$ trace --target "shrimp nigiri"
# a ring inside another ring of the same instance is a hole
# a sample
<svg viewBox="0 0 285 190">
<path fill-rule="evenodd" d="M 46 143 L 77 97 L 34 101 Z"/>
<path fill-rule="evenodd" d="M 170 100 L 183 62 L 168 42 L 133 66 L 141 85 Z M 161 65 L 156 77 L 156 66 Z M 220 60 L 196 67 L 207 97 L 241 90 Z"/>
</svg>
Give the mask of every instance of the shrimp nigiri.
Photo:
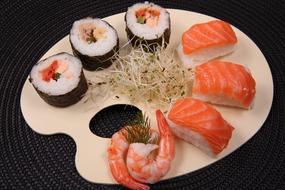
<svg viewBox="0 0 285 190">
<path fill-rule="evenodd" d="M 193 85 L 192 90 L 192 97 L 216 104 L 226 105 L 231 106 L 244 108 L 249 109 L 253 101 L 256 92 L 255 87 L 255 81 L 250 72 L 249 69 L 241 65 L 223 61 L 216 60 L 200 65 L 195 68 L 195 76 Z"/>
<path fill-rule="evenodd" d="M 139 182 L 138 182 L 131 177 L 128 171 L 125 161 L 125 156 L 128 150 L 129 146 L 128 142 L 123 134 L 124 128 L 112 135 L 112 137 L 111 144 L 108 149 L 108 160 L 110 169 L 113 176 L 117 182 L 131 189 L 140 190 L 148 190 L 149 188 L 148 186 Z"/>
<path fill-rule="evenodd" d="M 163 114 L 159 109 L 156 112 L 157 123 L 160 134 L 159 144 L 153 144 L 135 143 L 131 143 L 127 154 L 127 166 L 131 176 L 140 182 L 153 184 L 160 180 L 169 171 L 171 164 L 172 159 L 173 161 L 175 151 L 174 150 L 174 138 L 166 120 L 163 115 Z M 153 154 L 153 150 L 159 149 L 157 155 Z"/>
<path fill-rule="evenodd" d="M 226 148 L 232 135 L 233 127 L 226 121 L 222 117 L 220 113 L 211 106 L 199 100 L 189 97 L 178 99 L 175 103 L 174 103 L 168 114 L 168 120 L 171 129 L 174 134 L 178 137 L 194 145 L 211 156 L 219 154 L 222 150 Z"/>
</svg>

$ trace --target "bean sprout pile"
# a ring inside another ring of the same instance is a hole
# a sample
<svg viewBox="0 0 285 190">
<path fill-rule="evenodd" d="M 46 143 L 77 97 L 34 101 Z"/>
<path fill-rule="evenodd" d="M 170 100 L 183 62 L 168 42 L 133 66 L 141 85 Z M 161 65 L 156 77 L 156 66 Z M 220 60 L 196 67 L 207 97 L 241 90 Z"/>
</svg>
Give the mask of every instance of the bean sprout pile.
<svg viewBox="0 0 285 190">
<path fill-rule="evenodd" d="M 110 72 L 109 80 L 107 82 L 113 91 L 120 94 L 124 94 L 128 96 L 132 102 L 138 102 L 145 101 L 148 103 L 154 103 L 163 106 L 168 105 L 173 101 L 185 95 L 186 80 L 185 77 L 186 71 L 175 57 L 174 52 L 169 52 L 165 47 L 157 47 L 155 53 L 148 49 L 148 46 L 141 44 L 137 47 L 132 49 L 125 55 L 121 55 L 117 54 L 116 59 Z"/>
</svg>

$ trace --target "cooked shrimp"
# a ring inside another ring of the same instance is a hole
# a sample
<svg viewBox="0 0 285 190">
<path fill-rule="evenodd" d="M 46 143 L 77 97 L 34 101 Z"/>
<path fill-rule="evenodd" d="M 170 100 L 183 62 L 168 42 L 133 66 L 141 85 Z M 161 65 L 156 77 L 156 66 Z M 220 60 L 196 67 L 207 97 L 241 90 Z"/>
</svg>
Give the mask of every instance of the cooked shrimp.
<svg viewBox="0 0 285 190">
<path fill-rule="evenodd" d="M 145 183 L 149 183 L 152 184 L 160 180 L 169 170 L 171 165 L 171 161 L 173 160 L 175 151 L 174 150 L 174 138 L 170 130 L 167 122 L 164 117 L 162 112 L 158 109 L 156 112 L 157 123 L 160 134 L 160 138 L 159 145 L 154 144 L 134 143 L 130 144 L 129 149 L 127 155 L 127 167 L 131 176 L 138 181 Z M 157 158 L 153 158 L 152 152 L 156 149 L 158 149 L 158 153 L 156 157 Z"/>
<path fill-rule="evenodd" d="M 134 180 L 130 175 L 126 166 L 124 158 L 127 152 L 129 145 L 122 133 L 123 128 L 122 130 L 116 133 L 112 136 L 111 144 L 108 149 L 108 160 L 110 169 L 113 176 L 117 182 L 131 189 L 142 190 L 147 190 L 150 188 L 146 185 L 141 183 Z"/>
</svg>

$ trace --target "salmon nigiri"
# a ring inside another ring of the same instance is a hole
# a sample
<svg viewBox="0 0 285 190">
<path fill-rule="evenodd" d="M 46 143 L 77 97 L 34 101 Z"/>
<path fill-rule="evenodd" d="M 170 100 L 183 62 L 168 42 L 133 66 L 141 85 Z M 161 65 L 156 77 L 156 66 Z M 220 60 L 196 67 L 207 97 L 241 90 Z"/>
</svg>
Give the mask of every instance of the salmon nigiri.
<svg viewBox="0 0 285 190">
<path fill-rule="evenodd" d="M 214 60 L 195 67 L 195 76 L 193 85 L 192 90 L 192 96 L 199 99 L 216 104 L 238 107 L 249 109 L 252 103 L 256 92 L 255 87 L 256 83 L 249 70 L 249 69 L 244 66 L 237 64 L 229 62 Z"/>
<path fill-rule="evenodd" d="M 203 63 L 218 57 L 226 55 L 234 51 L 237 40 L 235 33 L 229 23 L 219 20 L 214 20 L 206 23 L 196 24 L 191 27 L 186 31 L 182 34 L 181 44 L 177 47 L 178 54 L 181 60 L 187 68 L 192 68 L 196 65 Z"/>
<path fill-rule="evenodd" d="M 180 99 L 176 101 L 170 110 L 168 114 L 168 121 L 171 129 L 176 136 L 194 145 L 211 156 L 216 155 L 226 148 L 232 135 L 233 127 L 226 121 L 222 117 L 220 113 L 211 106 L 199 100 L 190 97 L 186 97 Z"/>
</svg>

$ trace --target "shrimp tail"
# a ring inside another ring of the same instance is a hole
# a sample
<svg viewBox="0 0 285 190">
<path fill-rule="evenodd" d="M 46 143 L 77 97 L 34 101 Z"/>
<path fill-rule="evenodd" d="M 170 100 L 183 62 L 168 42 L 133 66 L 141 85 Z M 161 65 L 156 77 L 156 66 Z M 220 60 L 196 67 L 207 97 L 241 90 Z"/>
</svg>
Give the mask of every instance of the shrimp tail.
<svg viewBox="0 0 285 190">
<path fill-rule="evenodd" d="M 149 186 L 139 183 L 137 183 L 136 188 L 135 186 L 134 190 L 148 190 L 151 188 Z"/>
<path fill-rule="evenodd" d="M 162 136 L 165 135 L 172 135 L 172 132 L 171 132 L 168 124 L 162 112 L 160 111 L 162 110 L 157 109 L 159 110 L 156 110 L 157 125 L 160 133 Z"/>
<path fill-rule="evenodd" d="M 150 187 L 144 184 L 137 181 L 130 176 L 129 172 L 124 160 L 124 155 L 128 149 L 129 145 L 123 135 L 120 132 L 116 132 L 112 137 L 111 144 L 108 148 L 107 150 L 109 167 L 112 174 L 112 175 L 117 182 L 128 188 L 136 190 L 148 190 L 151 188 Z"/>
<path fill-rule="evenodd" d="M 148 185 L 138 182 L 134 180 L 118 179 L 117 178 L 117 182 L 128 188 L 132 189 L 133 190 L 148 190 L 151 188 Z"/>
<path fill-rule="evenodd" d="M 128 188 L 135 190 L 149 190 L 150 188 L 149 186 L 142 183 L 136 181 L 128 174 L 124 172 L 127 169 L 123 166 L 120 167 L 110 164 L 110 166 L 113 176 L 118 183 Z M 125 173 L 123 176 L 122 173 Z"/>
<path fill-rule="evenodd" d="M 175 154 L 174 141 L 174 137 L 171 131 L 168 123 L 165 118 L 163 112 L 162 114 L 161 110 L 157 109 L 156 112 L 157 125 L 160 133 L 163 136 L 167 139 L 169 139 L 166 141 L 171 141 L 171 147 L 169 147 L 170 154 L 170 158 L 171 160 L 173 159 Z"/>
</svg>

